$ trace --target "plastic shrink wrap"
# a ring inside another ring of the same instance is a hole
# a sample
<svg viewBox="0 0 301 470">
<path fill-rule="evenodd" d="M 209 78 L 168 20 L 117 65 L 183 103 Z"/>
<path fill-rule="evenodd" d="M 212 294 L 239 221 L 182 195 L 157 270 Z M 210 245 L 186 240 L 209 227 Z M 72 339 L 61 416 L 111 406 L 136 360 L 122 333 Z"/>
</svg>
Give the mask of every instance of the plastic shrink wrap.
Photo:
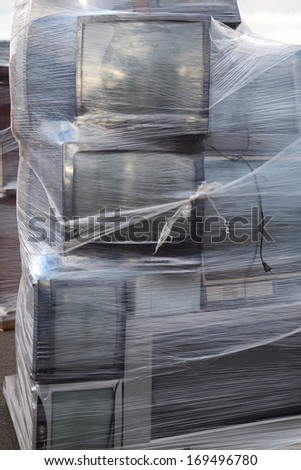
<svg viewBox="0 0 301 470">
<path fill-rule="evenodd" d="M 0 192 L 0 218 L 1 222 L 0 227 L 0 330 L 11 329 L 14 327 L 14 323 L 18 291 L 21 274 L 21 266 L 19 242 L 17 227 L 16 212 L 16 200 L 15 196 L 8 196 Z"/>
<path fill-rule="evenodd" d="M 9 41 L 0 41 L 0 191 L 3 192 L 15 194 L 16 190 L 17 173 L 19 152 L 18 151 L 18 146 L 12 135 L 10 127 L 10 101 L 9 78 Z"/>
<path fill-rule="evenodd" d="M 17 307 L 17 376 L 6 378 L 5 394 L 22 449 L 279 448 L 300 441 L 300 387 L 300 250 L 301 217 L 299 205 L 300 190 L 300 47 L 267 41 L 241 29 L 237 31 L 199 14 L 152 12 L 112 12 L 68 2 L 17 2 L 12 49 L 13 130 L 21 146 L 18 216 L 23 272 Z"/>
<path fill-rule="evenodd" d="M 237 27 L 240 23 L 241 19 L 237 3 L 237 0 L 53 0 L 49 1 L 45 0 L 40 0 L 39 2 L 33 1 L 31 5 L 31 10 L 30 15 L 32 20 L 40 17 L 56 13 L 85 10 L 95 11 L 100 10 L 140 12 L 152 12 L 195 13 L 213 16 L 216 19 L 232 27 Z"/>
<path fill-rule="evenodd" d="M 16 213 L 16 196 L 17 174 L 19 154 L 18 146 L 12 135 L 10 127 L 10 104 L 9 81 L 9 41 L 0 41 L 0 219 L 1 223 L 0 232 L 0 330 L 13 327 L 16 305 L 17 295 L 21 272 L 21 266 L 17 228 Z"/>
</svg>

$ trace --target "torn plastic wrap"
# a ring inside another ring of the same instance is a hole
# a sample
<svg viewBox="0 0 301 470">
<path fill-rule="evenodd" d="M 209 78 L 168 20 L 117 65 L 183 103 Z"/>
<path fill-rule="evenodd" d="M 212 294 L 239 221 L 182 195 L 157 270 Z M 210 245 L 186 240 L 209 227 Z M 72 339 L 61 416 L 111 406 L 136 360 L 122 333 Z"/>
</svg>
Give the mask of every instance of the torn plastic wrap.
<svg viewBox="0 0 301 470">
<path fill-rule="evenodd" d="M 18 194 L 18 220 L 22 251 L 23 273 L 18 300 L 16 339 L 18 373 L 5 382 L 5 395 L 22 449 L 82 449 L 281 448 L 300 441 L 301 406 L 300 401 L 300 253 L 301 216 L 299 206 L 301 165 L 299 47 L 267 41 L 242 30 L 237 32 L 201 15 L 121 12 L 69 8 L 68 2 L 52 11 L 32 2 L 32 9 L 20 1 L 16 12 L 12 50 L 13 130 L 21 146 Z"/>
</svg>

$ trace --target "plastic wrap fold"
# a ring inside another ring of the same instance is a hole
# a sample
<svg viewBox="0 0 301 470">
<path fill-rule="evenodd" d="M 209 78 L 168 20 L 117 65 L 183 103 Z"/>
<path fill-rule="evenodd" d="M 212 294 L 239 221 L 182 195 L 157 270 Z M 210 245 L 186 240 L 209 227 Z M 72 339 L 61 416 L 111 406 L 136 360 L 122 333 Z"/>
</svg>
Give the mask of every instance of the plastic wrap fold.
<svg viewBox="0 0 301 470">
<path fill-rule="evenodd" d="M 18 376 L 6 380 L 5 393 L 22 449 L 238 448 L 281 448 L 300 441 L 300 328 L 301 310 L 300 239 L 301 113 L 300 47 L 262 39 L 242 28 L 236 31 L 200 13 L 197 2 L 161 2 L 162 8 L 134 11 L 127 1 L 110 9 L 106 2 L 45 2 L 17 2 L 11 57 L 13 131 L 21 150 L 18 186 L 18 219 L 23 271 L 18 300 L 16 340 Z"/>
</svg>

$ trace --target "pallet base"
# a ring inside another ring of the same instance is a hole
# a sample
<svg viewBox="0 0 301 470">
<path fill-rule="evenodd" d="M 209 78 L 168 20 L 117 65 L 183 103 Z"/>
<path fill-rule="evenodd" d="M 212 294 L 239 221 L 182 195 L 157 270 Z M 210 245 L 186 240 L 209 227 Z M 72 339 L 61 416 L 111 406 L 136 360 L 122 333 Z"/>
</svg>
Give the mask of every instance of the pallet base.
<svg viewBox="0 0 301 470">
<path fill-rule="evenodd" d="M 9 312 L 9 313 L 2 315 L 0 313 L 0 332 L 15 330 L 15 312 Z"/>
</svg>

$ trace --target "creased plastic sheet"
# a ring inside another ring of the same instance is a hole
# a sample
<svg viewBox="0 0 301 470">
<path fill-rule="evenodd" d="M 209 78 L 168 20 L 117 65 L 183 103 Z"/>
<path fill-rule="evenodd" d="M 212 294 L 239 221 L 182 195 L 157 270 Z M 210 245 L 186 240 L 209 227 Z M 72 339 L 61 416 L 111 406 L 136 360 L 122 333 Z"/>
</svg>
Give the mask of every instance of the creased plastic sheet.
<svg viewBox="0 0 301 470">
<path fill-rule="evenodd" d="M 204 16 L 161 12 L 130 13 L 70 8 L 70 4 L 32 3 L 32 9 L 19 1 L 15 17 L 12 49 L 13 131 L 21 147 L 18 190 L 18 220 L 23 269 L 18 302 L 16 335 L 18 376 L 6 380 L 5 393 L 22 449 L 182 448 L 282 448 L 300 441 L 300 250 L 301 217 L 300 210 L 300 48 L 259 38 L 243 28 L 236 31 Z"/>
</svg>

